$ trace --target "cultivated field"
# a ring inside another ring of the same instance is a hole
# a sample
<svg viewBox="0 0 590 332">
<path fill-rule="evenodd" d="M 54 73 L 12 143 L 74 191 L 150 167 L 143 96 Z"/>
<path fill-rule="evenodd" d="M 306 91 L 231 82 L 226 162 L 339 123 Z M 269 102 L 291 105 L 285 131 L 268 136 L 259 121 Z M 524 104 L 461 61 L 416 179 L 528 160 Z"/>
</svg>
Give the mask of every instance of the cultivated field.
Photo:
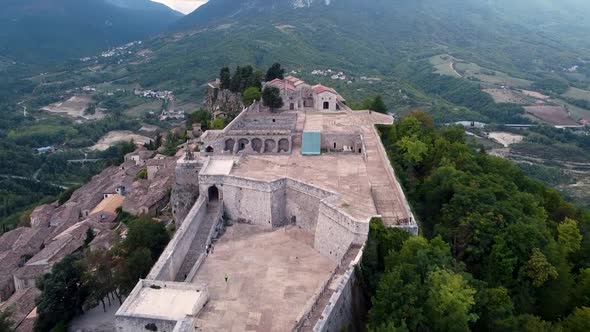
<svg viewBox="0 0 590 332">
<path fill-rule="evenodd" d="M 533 83 L 530 81 L 513 77 L 505 73 L 484 68 L 474 63 L 459 61 L 461 62 L 456 62 L 454 67 L 458 73 L 467 78 L 472 77 L 482 82 L 498 86 L 503 85 L 517 87 L 528 87 Z"/>
<path fill-rule="evenodd" d="M 491 89 L 483 89 L 483 91 L 491 95 L 496 103 L 508 103 L 522 105 L 527 105 L 532 103 L 532 100 L 518 91 L 507 89 L 489 88 Z"/>
<path fill-rule="evenodd" d="M 540 106 L 528 106 L 524 107 L 527 114 L 530 114 L 537 118 L 549 123 L 556 125 L 577 125 L 578 123 L 569 117 L 567 110 L 562 106 L 547 106 L 544 105 Z"/>
<path fill-rule="evenodd" d="M 121 142 L 133 140 L 137 145 L 142 145 L 150 142 L 150 138 L 140 135 L 136 134 L 131 131 L 111 131 L 104 136 L 93 146 L 89 149 L 102 151 L 106 150 L 111 146 L 117 143 L 117 142 Z"/>
<path fill-rule="evenodd" d="M 489 138 L 505 147 L 509 147 L 510 145 L 522 142 L 524 138 L 524 136 L 506 132 L 490 132 L 488 135 Z"/>
<path fill-rule="evenodd" d="M 573 87 L 570 87 L 563 96 L 575 99 L 590 101 L 590 91 L 585 90 Z"/>
<path fill-rule="evenodd" d="M 536 91 L 526 90 L 521 90 L 522 93 L 527 96 L 537 99 L 544 100 L 548 100 L 550 97 Z"/>
<path fill-rule="evenodd" d="M 104 113 L 99 109 L 97 109 L 95 114 L 91 115 L 83 114 L 89 104 L 92 102 L 92 97 L 89 95 L 76 95 L 63 102 L 59 102 L 48 105 L 41 109 L 52 113 L 63 113 L 70 117 L 77 118 L 83 118 L 89 120 L 100 119 L 104 117 Z"/>
<path fill-rule="evenodd" d="M 434 56 L 429 59 L 430 62 L 436 70 L 435 72 L 441 74 L 460 78 L 461 77 L 470 78 L 470 77 L 485 83 L 496 86 L 500 86 L 502 85 L 526 88 L 530 86 L 533 82 L 523 79 L 515 78 L 505 73 L 488 69 L 481 67 L 475 63 L 469 62 L 455 58 L 447 54 L 442 54 L 440 55 Z"/>
<path fill-rule="evenodd" d="M 438 55 L 430 58 L 429 60 L 436 70 L 435 72 L 442 75 L 446 75 L 455 77 L 459 78 L 462 76 L 453 68 L 455 60 L 452 56 L 448 55 Z"/>
<path fill-rule="evenodd" d="M 569 111 L 570 117 L 576 120 L 586 119 L 590 119 L 590 110 L 585 109 L 568 103 L 566 101 L 559 99 L 552 99 L 551 102 L 560 105 L 564 107 Z"/>
</svg>

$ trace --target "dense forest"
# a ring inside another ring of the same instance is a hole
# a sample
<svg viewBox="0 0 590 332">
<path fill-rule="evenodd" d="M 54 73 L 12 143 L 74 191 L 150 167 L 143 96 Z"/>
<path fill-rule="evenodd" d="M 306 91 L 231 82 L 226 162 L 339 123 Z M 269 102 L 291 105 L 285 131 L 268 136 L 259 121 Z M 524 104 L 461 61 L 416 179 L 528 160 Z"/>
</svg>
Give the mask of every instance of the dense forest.
<svg viewBox="0 0 590 332">
<path fill-rule="evenodd" d="M 372 223 L 369 238 L 361 266 L 364 283 L 372 304 L 368 325 L 371 331 L 590 331 L 590 214 L 565 201 L 556 191 L 524 176 L 519 168 L 507 161 L 471 149 L 465 144 L 463 129 L 454 127 L 435 129 L 431 118 L 422 113 L 413 113 L 394 125 L 379 127 L 382 139 L 421 225 L 422 236 L 412 237 L 401 231 L 384 227 L 377 219 Z"/>
</svg>

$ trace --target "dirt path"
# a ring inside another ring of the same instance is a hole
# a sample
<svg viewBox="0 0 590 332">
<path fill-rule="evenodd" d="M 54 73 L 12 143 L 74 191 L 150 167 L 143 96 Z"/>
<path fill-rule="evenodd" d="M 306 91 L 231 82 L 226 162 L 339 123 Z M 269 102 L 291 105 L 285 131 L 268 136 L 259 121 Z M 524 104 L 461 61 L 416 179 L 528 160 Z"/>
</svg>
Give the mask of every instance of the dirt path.
<svg viewBox="0 0 590 332">
<path fill-rule="evenodd" d="M 464 77 L 455 69 L 455 61 L 451 61 L 449 64 L 452 71 L 460 78 Z"/>
</svg>

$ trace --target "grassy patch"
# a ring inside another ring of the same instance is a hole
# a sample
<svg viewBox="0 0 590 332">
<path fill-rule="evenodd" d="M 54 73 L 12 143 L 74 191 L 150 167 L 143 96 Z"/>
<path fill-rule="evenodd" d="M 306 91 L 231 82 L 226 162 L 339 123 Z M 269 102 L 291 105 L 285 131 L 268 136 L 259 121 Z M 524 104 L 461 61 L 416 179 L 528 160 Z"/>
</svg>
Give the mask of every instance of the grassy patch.
<svg viewBox="0 0 590 332">
<path fill-rule="evenodd" d="M 590 101 L 590 91 L 577 88 L 573 87 L 571 87 L 562 95 L 569 98 L 583 100 Z"/>
</svg>

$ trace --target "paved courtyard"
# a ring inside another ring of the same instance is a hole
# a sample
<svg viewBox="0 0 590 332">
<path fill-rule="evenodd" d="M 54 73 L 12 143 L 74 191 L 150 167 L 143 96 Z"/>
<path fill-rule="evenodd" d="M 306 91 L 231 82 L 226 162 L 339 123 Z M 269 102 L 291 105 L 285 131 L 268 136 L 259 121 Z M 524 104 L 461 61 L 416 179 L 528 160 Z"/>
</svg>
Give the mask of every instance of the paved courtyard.
<svg viewBox="0 0 590 332">
<path fill-rule="evenodd" d="M 231 170 L 231 175 L 267 181 L 288 177 L 340 193 L 339 207 L 357 219 L 364 219 L 378 214 L 382 216 L 386 224 L 396 225 L 409 218 L 404 196 L 391 170 L 385 152 L 379 149 L 380 140 L 373 128 L 374 124 L 391 122 L 391 118 L 379 113 L 354 112 L 350 113 L 300 115 L 298 119 L 297 130 L 309 127 L 313 129 L 335 132 L 359 130 L 363 135 L 366 151 L 362 154 L 333 154 L 327 153 L 317 156 L 301 156 L 299 137 L 294 138 L 293 154 L 287 155 L 250 155 L 242 157 L 239 164 Z"/>
<path fill-rule="evenodd" d="M 337 265 L 312 249 L 313 236 L 293 226 L 276 230 L 272 232 L 264 232 L 256 226 L 240 224 L 236 224 L 227 230 L 219 242 L 214 245 L 214 252 L 207 257 L 194 279 L 193 283 L 208 284 L 210 300 L 197 319 L 197 331 L 290 331 L 314 296 L 329 279 Z M 228 277 L 227 283 L 224 276 Z"/>
</svg>

